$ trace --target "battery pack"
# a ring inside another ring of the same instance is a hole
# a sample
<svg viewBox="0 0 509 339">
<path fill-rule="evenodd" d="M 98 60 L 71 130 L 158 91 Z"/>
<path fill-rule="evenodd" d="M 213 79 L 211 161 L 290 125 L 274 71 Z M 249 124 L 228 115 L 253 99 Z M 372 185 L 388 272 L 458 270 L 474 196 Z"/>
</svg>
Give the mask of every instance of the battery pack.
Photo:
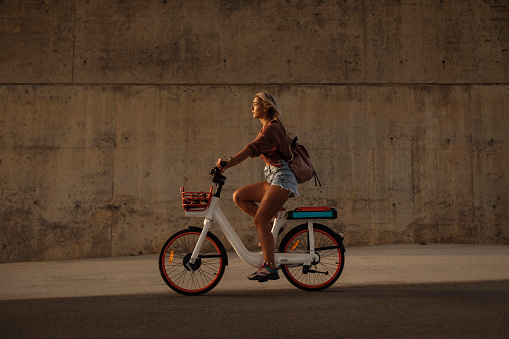
<svg viewBox="0 0 509 339">
<path fill-rule="evenodd" d="M 286 219 L 290 220 L 303 219 L 337 219 L 337 212 L 335 208 L 327 207 L 299 207 L 294 210 L 286 213 Z"/>
</svg>

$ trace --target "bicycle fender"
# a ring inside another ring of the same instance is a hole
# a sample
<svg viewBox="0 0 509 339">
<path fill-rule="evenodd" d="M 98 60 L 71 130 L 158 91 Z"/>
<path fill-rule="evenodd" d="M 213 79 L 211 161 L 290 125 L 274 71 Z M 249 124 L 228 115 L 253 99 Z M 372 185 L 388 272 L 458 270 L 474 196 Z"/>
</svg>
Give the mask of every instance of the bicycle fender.
<svg viewBox="0 0 509 339">
<path fill-rule="evenodd" d="M 335 231 L 331 230 L 334 234 L 336 234 L 338 239 L 340 240 L 339 244 L 339 248 L 344 252 L 346 252 L 346 250 L 344 244 L 343 245 L 344 238 L 342 234 L 334 232 Z"/>
<path fill-rule="evenodd" d="M 341 240 L 339 244 L 340 249 L 344 252 L 346 252 L 345 246 L 344 246 L 343 242 L 343 238 L 340 238 Z"/>
<path fill-rule="evenodd" d="M 207 233 L 207 237 L 208 236 L 214 240 L 218 245 L 220 248 L 221 253 L 223 254 L 222 256 L 226 266 L 228 266 L 228 256 L 224 246 L 220 240 L 211 232 L 210 231 Z M 203 229 L 199 227 L 193 226 L 189 226 L 188 229 L 194 231 L 199 232 L 201 233 Z"/>
</svg>

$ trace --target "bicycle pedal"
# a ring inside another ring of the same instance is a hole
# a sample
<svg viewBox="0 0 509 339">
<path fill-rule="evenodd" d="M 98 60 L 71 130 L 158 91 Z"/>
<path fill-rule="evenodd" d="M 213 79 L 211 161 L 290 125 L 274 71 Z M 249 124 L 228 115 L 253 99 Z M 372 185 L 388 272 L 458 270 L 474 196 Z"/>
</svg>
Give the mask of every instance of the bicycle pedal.
<svg viewBox="0 0 509 339">
<path fill-rule="evenodd" d="M 278 280 L 280 278 L 278 274 L 277 276 L 273 277 L 267 277 L 269 276 L 263 277 L 261 277 L 257 279 L 252 279 L 255 280 L 256 280 L 261 283 L 264 282 L 268 281 L 269 280 Z"/>
</svg>

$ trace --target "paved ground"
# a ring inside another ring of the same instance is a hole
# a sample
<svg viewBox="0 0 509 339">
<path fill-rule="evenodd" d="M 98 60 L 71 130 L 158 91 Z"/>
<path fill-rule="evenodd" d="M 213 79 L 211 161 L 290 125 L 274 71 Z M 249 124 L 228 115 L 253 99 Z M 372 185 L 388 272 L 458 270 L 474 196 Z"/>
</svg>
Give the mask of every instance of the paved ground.
<svg viewBox="0 0 509 339">
<path fill-rule="evenodd" d="M 7 338 L 271 338 L 435 338 L 506 338 L 509 331 L 508 313 L 509 294 L 508 281 L 496 282 L 477 282 L 398 285 L 352 286 L 312 293 L 300 291 L 295 289 L 273 290 L 250 289 L 242 291 L 218 291 L 198 297 L 185 297 L 174 293 L 65 298 L 12 300 L 0 301 L 0 337 Z"/>
<path fill-rule="evenodd" d="M 244 278 L 254 270 L 230 252 L 230 263 L 222 280 L 216 288 L 204 296 L 194 297 L 182 296 L 168 289 L 159 275 L 156 256 L 50 262 L 0 264 L 0 338 L 7 338 L 104 338 L 203 338 L 259 338 L 263 337 L 322 338 L 336 337 L 359 338 L 437 337 L 450 338 L 506 338 L 509 325 L 509 246 L 433 245 L 392 245 L 383 246 L 347 248 L 345 268 L 338 282 L 328 290 L 312 293 L 298 290 L 284 279 L 261 284 Z"/>
<path fill-rule="evenodd" d="M 411 283 L 462 282 L 471 281 L 509 280 L 509 246 L 456 245 L 440 244 L 423 245 L 412 244 L 347 248 L 344 272 L 332 288 L 338 289 L 348 286 Z M 165 284 L 160 276 L 157 255 L 83 260 L 44 262 L 0 264 L 0 300 L 69 297 L 126 295 L 154 293 L 174 293 Z M 248 281 L 245 277 L 254 271 L 252 267 L 246 264 L 233 252 L 229 254 L 229 264 L 222 279 L 216 288 L 209 293 L 221 291 L 270 290 L 295 289 L 285 278 L 265 284 Z"/>
</svg>

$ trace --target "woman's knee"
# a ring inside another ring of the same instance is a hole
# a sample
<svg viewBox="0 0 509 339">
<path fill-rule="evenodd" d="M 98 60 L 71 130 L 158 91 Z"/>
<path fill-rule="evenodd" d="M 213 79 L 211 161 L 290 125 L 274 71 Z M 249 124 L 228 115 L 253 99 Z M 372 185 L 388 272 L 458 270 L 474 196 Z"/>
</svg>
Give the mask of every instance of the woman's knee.
<svg viewBox="0 0 509 339">
<path fill-rule="evenodd" d="M 234 192 L 233 197 L 234 202 L 238 205 L 247 202 L 260 202 L 264 195 L 266 189 L 268 185 L 266 182 L 261 182 L 259 183 L 251 184 L 238 189 Z"/>
<path fill-rule="evenodd" d="M 266 218 L 265 216 L 261 216 L 258 214 L 257 213 L 254 217 L 254 223 L 256 228 L 258 229 L 263 228 L 261 229 L 266 229 L 270 222 L 270 219 L 272 218 Z"/>
<path fill-rule="evenodd" d="M 244 201 L 242 197 L 242 193 L 241 190 L 243 189 L 237 189 L 233 194 L 233 199 L 235 203 L 235 204 L 239 205 L 240 204 Z"/>
</svg>

